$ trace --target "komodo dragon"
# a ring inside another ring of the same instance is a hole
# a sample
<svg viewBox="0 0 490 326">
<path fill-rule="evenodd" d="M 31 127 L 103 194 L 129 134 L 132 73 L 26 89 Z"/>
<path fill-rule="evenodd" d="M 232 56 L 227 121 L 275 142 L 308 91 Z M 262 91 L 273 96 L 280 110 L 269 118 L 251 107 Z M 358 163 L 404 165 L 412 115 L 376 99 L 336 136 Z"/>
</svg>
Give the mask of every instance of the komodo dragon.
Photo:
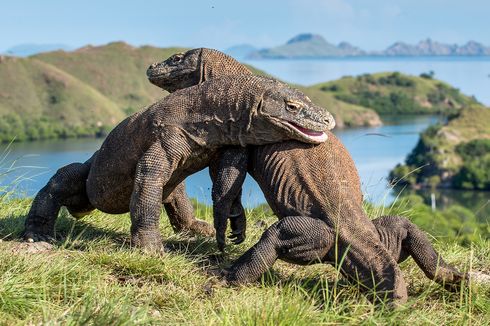
<svg viewBox="0 0 490 326">
<path fill-rule="evenodd" d="M 227 276 L 227 280 L 233 283 L 240 283 L 255 280 L 279 258 L 293 263 L 304 264 L 320 261 L 334 263 L 348 251 L 342 270 L 344 274 L 351 277 L 360 272 L 367 278 L 370 270 L 374 270 L 378 282 L 385 276 L 389 279 L 383 289 L 396 289 L 392 297 L 403 301 L 406 296 L 402 276 L 390 257 L 397 262 L 404 261 L 410 254 L 428 277 L 451 288 L 459 285 L 464 275 L 445 263 L 432 246 L 426 235 L 407 219 L 395 216 L 378 217 L 371 224 L 362 208 L 362 195 L 358 173 L 348 152 L 336 137 L 329 133 L 327 142 L 313 146 L 292 141 L 262 146 L 249 146 L 248 171 L 260 185 L 270 206 L 278 217 L 283 218 L 269 228 L 258 243 L 235 262 Z M 204 48 L 191 50 L 183 54 L 177 54 L 162 62 L 151 65 L 147 72 L 150 82 L 170 91 L 198 83 L 224 74 L 251 73 L 248 69 L 232 58 L 218 51 Z M 227 213 L 230 203 L 239 192 L 248 160 L 240 155 L 241 149 L 235 148 L 220 154 L 224 156 L 220 173 L 212 173 L 214 184 L 213 189 L 214 209 L 217 227 L 217 239 L 223 245 Z M 242 241 L 244 237 L 235 225 L 234 236 Z M 245 222 L 234 222 L 244 229 Z M 379 246 L 379 238 L 384 245 Z"/>
<path fill-rule="evenodd" d="M 104 212 L 117 214 L 131 211 L 131 240 L 134 245 L 158 250 L 163 246 L 158 228 L 161 203 L 185 177 L 206 167 L 221 145 L 234 145 L 259 144 L 292 139 L 313 143 L 325 142 L 326 136 L 325 131 L 334 125 L 333 117 L 324 109 L 315 105 L 302 93 L 272 79 L 250 75 L 241 75 L 240 77 L 224 76 L 174 93 L 127 118 L 112 130 L 91 162 L 86 187 L 86 191 L 90 205 Z M 25 234 L 29 237 L 40 237 L 53 231 L 56 215 L 45 214 L 52 212 L 52 206 L 60 205 L 52 198 L 60 198 L 55 179 L 40 191 L 48 194 L 42 197 L 36 196 L 26 222 Z M 300 103 L 304 109 L 300 112 L 291 112 L 285 109 L 289 102 Z"/>
</svg>

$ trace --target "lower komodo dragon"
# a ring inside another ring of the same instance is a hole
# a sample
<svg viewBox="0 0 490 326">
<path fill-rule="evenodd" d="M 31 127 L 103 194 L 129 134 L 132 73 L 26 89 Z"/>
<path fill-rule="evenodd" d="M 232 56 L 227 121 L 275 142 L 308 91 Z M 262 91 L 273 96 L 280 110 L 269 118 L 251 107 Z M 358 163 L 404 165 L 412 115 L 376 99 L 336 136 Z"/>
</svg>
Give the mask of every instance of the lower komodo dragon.
<svg viewBox="0 0 490 326">
<path fill-rule="evenodd" d="M 369 283 L 372 271 L 379 290 L 392 290 L 391 297 L 400 301 L 407 299 L 404 281 L 395 262 L 401 262 L 411 256 L 428 277 L 444 285 L 449 289 L 457 288 L 465 276 L 446 263 L 434 249 L 426 235 L 407 219 L 396 216 L 385 216 L 369 221 L 362 208 L 362 196 L 359 176 L 350 155 L 334 134 L 328 133 L 328 141 L 316 146 L 292 141 L 275 144 L 248 147 L 248 157 L 243 155 L 243 149 L 235 148 L 222 152 L 221 166 L 218 172 L 212 172 L 214 209 L 218 243 L 224 244 L 224 235 L 231 204 L 240 193 L 246 169 L 258 183 L 275 214 L 281 219 L 268 229 L 257 244 L 240 257 L 227 272 L 226 279 L 232 283 L 242 283 L 256 279 L 279 259 L 298 264 L 309 264 L 315 262 L 328 262 L 334 264 L 343 258 L 342 273 L 352 279 L 361 279 L 368 286 L 374 286 Z M 151 65 L 147 72 L 150 82 L 168 91 L 172 91 L 224 75 L 251 74 L 250 70 L 232 58 L 218 51 L 204 48 L 191 50 L 183 54 L 177 54 L 162 62 Z M 242 240 L 244 236 L 235 228 L 233 236 Z M 244 231 L 244 223 L 236 222 Z M 302 110 L 297 106 L 293 111 Z"/>
<path fill-rule="evenodd" d="M 25 236 L 28 241 L 34 241 L 53 234 L 55 222 L 60 206 L 67 206 L 70 211 L 84 211 L 95 208 L 107 213 L 119 214 L 131 211 L 131 242 L 137 246 L 161 251 L 162 243 L 158 226 L 162 203 L 185 177 L 206 167 L 221 145 L 231 145 L 262 144 L 291 139 L 313 143 L 318 143 L 326 140 L 325 131 L 334 126 L 334 119 L 326 110 L 315 105 L 302 93 L 270 78 L 247 75 L 236 77 L 224 76 L 176 92 L 125 119 L 110 132 L 98 151 L 87 164 L 76 164 L 73 170 L 70 165 L 59 170 L 35 198 L 25 223 Z M 289 102 L 299 103 L 304 109 L 300 112 L 290 112 L 287 108 Z"/>
</svg>

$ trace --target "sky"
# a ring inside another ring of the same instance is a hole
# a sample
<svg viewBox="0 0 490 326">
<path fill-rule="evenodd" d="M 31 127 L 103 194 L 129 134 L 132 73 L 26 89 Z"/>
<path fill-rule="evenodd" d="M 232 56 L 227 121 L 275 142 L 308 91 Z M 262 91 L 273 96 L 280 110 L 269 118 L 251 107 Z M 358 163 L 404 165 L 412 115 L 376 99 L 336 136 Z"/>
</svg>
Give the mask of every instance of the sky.
<svg viewBox="0 0 490 326">
<path fill-rule="evenodd" d="M 428 37 L 446 43 L 464 43 L 469 40 L 476 40 L 490 47 L 490 0 L 484 0 L 259 0 L 177 0 L 167 1 L 85 0 L 81 1 L 61 0 L 0 0 L 0 53 L 22 43 L 63 44 L 76 48 L 89 44 L 99 45 L 114 41 L 124 41 L 134 45 L 148 44 L 158 46 L 210 47 L 222 50 L 234 45 L 247 43 L 259 47 L 270 47 L 282 44 L 295 35 L 306 32 L 319 34 L 333 44 L 346 41 L 367 50 L 382 50 L 397 41 L 415 43 Z"/>
</svg>

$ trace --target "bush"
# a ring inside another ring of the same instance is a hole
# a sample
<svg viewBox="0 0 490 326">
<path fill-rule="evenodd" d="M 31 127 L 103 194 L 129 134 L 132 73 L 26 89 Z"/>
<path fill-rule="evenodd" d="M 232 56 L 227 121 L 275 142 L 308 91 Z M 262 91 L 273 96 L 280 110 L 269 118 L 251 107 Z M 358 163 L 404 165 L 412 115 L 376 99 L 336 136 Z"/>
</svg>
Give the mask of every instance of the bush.
<svg viewBox="0 0 490 326">
<path fill-rule="evenodd" d="M 395 72 L 385 77 L 382 77 L 378 79 L 378 83 L 381 85 L 390 85 L 402 87 L 411 87 L 415 86 L 415 83 L 410 78 L 403 76 L 398 72 Z"/>
<path fill-rule="evenodd" d="M 456 152 L 460 155 L 463 160 L 463 165 L 453 179 L 453 186 L 464 189 L 490 190 L 490 139 L 479 139 L 461 144 L 456 147 Z"/>
</svg>

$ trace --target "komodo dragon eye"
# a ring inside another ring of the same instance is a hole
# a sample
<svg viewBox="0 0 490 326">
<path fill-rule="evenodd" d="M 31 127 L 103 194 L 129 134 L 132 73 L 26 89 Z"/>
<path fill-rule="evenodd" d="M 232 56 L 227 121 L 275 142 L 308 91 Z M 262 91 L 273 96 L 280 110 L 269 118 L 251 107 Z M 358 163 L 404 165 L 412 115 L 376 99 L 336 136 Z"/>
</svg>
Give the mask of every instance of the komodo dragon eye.
<svg viewBox="0 0 490 326">
<path fill-rule="evenodd" d="M 302 106 L 298 103 L 287 101 L 286 102 L 286 110 L 292 113 L 296 113 L 295 114 L 300 112 L 302 108 Z"/>
<path fill-rule="evenodd" d="M 177 63 L 181 62 L 184 56 L 182 55 L 184 54 L 177 54 L 175 55 L 174 55 L 172 59 L 172 63 Z"/>
</svg>

